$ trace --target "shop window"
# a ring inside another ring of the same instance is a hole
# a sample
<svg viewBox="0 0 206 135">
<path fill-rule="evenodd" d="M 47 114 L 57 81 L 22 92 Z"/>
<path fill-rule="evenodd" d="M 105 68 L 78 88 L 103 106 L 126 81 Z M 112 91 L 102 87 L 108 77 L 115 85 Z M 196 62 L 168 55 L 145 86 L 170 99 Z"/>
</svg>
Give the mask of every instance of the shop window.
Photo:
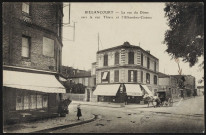
<svg viewBox="0 0 206 135">
<path fill-rule="evenodd" d="M 16 99 L 16 110 L 23 110 L 23 96 L 17 96 Z"/>
<path fill-rule="evenodd" d="M 129 52 L 128 63 L 129 64 L 134 64 L 134 52 Z"/>
<path fill-rule="evenodd" d="M 44 95 L 43 98 L 43 106 L 44 108 L 48 107 L 48 96 Z"/>
<path fill-rule="evenodd" d="M 29 14 L 30 8 L 30 6 L 28 2 L 23 2 L 22 5 L 22 11 L 25 13 Z"/>
<path fill-rule="evenodd" d="M 30 37 L 22 36 L 22 55 L 21 53 L 22 57 L 29 58 L 30 56 Z"/>
<path fill-rule="evenodd" d="M 53 40 L 49 38 L 43 37 L 43 55 L 46 56 L 50 57 L 54 57 L 54 40 Z"/>
<path fill-rule="evenodd" d="M 37 99 L 36 95 L 31 95 L 31 109 L 36 109 L 37 107 Z"/>
<path fill-rule="evenodd" d="M 37 95 L 37 108 L 42 108 L 42 102 L 43 104 L 42 99 L 42 95 Z"/>
<path fill-rule="evenodd" d="M 29 101 L 29 95 L 25 95 L 24 98 L 24 110 L 31 108 L 28 106 L 30 106 Z"/>
<path fill-rule="evenodd" d="M 146 83 L 149 84 L 150 84 L 150 74 L 148 73 L 146 73 Z"/>
<path fill-rule="evenodd" d="M 114 80 L 115 82 L 119 82 L 119 70 L 115 70 L 114 72 L 115 72 Z"/>
<path fill-rule="evenodd" d="M 115 55 L 115 64 L 119 64 L 119 52 L 116 52 Z"/>
<path fill-rule="evenodd" d="M 108 66 L 108 55 L 106 53 L 104 56 L 104 66 Z"/>
</svg>

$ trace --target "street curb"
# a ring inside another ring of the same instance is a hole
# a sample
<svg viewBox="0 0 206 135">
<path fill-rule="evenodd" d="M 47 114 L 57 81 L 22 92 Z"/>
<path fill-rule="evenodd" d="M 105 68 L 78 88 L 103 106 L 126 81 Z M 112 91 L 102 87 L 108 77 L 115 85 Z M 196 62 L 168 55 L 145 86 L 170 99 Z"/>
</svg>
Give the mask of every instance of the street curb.
<svg viewBox="0 0 206 135">
<path fill-rule="evenodd" d="M 60 126 L 47 129 L 39 130 L 40 131 L 29 132 L 32 133 L 42 133 L 49 132 L 60 129 L 65 128 L 66 128 L 74 126 L 83 124 L 91 122 L 97 119 L 97 115 L 93 114 L 93 118 L 85 121 L 75 123 L 67 125 Z"/>
</svg>

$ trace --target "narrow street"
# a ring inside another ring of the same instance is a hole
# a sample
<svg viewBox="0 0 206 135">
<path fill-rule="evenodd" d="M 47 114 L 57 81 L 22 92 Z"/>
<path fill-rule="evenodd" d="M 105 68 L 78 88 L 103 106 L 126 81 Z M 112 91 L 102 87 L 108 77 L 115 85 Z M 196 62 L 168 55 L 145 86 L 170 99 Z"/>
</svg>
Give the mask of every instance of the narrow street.
<svg viewBox="0 0 206 135">
<path fill-rule="evenodd" d="M 99 118 L 95 121 L 90 123 L 54 131 L 49 133 L 142 133 L 140 132 L 149 133 L 163 133 L 161 132 L 168 133 L 202 133 L 205 131 L 204 126 L 204 98 L 202 95 L 201 97 L 197 97 L 175 103 L 173 107 L 149 108 L 118 108 L 102 107 L 86 105 L 81 106 L 82 110 L 82 114 L 87 113 L 97 114 Z M 70 107 L 70 111 L 74 111 L 71 106 Z M 73 108 L 76 106 L 73 104 Z"/>
</svg>

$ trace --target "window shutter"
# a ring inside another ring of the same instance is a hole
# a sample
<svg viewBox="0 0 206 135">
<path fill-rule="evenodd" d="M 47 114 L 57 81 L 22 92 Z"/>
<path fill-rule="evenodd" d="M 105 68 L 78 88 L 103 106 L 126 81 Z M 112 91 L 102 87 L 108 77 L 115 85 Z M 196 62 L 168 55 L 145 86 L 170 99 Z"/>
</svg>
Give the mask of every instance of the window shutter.
<svg viewBox="0 0 206 135">
<path fill-rule="evenodd" d="M 22 56 L 25 57 L 29 57 L 29 39 L 25 37 L 22 37 Z"/>
<path fill-rule="evenodd" d="M 134 79 L 133 77 L 134 82 L 137 82 L 137 71 L 134 71 L 134 76 L 133 74 Z"/>
<path fill-rule="evenodd" d="M 143 71 L 141 71 L 141 82 L 143 82 Z"/>
<path fill-rule="evenodd" d="M 103 78 L 102 80 L 104 72 L 101 72 L 101 83 L 103 80 Z"/>
<path fill-rule="evenodd" d="M 131 82 L 131 71 L 129 69 L 128 74 L 128 82 Z"/>
<path fill-rule="evenodd" d="M 119 70 L 115 70 L 115 80 L 114 78 L 115 82 L 119 82 Z"/>
</svg>

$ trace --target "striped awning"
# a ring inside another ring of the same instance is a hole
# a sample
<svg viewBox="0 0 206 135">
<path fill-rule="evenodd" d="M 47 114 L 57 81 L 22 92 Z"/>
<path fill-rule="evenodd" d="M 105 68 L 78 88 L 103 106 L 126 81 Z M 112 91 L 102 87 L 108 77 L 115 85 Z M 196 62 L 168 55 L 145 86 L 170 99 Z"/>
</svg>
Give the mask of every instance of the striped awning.
<svg viewBox="0 0 206 135">
<path fill-rule="evenodd" d="M 126 90 L 127 95 L 130 96 L 142 96 L 143 94 L 141 90 L 140 85 L 136 84 L 125 84 Z"/>
</svg>

